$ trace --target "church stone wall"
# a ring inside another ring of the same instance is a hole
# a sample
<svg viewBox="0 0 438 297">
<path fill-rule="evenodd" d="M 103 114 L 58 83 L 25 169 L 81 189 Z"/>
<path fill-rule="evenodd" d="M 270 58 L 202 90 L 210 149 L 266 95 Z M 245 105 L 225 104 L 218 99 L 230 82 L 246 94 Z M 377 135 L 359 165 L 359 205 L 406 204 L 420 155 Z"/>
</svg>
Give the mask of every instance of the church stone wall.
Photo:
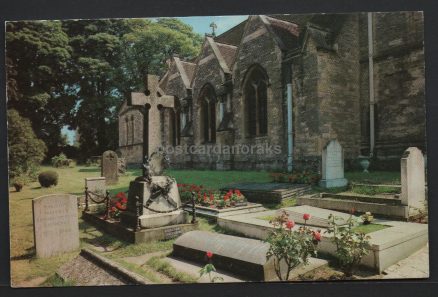
<svg viewBox="0 0 438 297">
<path fill-rule="evenodd" d="M 419 12 L 403 12 L 401 13 L 380 13 L 374 14 L 374 72 L 376 109 L 375 114 L 376 140 L 375 157 L 379 162 L 372 162 L 372 166 L 384 169 L 399 169 L 399 160 L 404 150 L 410 146 L 418 146 L 425 152 L 426 139 L 425 134 L 425 85 L 423 39 L 423 14 Z M 367 14 L 361 14 L 360 18 L 361 54 L 360 58 L 361 74 L 360 90 L 361 96 L 362 152 L 369 153 L 369 89 L 367 23 Z"/>
<path fill-rule="evenodd" d="M 259 17 L 252 17 L 247 25 L 236 59 L 235 65 L 233 71 L 233 108 L 235 132 L 235 145 L 243 145 L 278 146 L 281 153 L 269 152 L 265 154 L 234 154 L 234 167 L 237 169 L 249 169 L 284 170 L 286 165 L 287 158 L 286 135 L 285 129 L 287 128 L 284 117 L 285 100 L 282 76 L 282 54 L 271 34 L 267 31 L 266 27 L 262 22 Z M 260 65 L 266 72 L 269 78 L 270 85 L 268 89 L 268 132 L 266 136 L 249 138 L 246 134 L 245 127 L 245 120 L 244 99 L 242 87 L 247 70 L 255 64 Z"/>
</svg>

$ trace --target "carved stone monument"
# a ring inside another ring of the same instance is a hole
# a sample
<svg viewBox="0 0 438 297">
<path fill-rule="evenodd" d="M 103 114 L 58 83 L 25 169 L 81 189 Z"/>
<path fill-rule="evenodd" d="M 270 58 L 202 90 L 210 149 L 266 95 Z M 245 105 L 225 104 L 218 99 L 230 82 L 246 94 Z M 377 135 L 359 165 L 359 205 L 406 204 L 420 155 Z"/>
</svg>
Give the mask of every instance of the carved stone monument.
<svg viewBox="0 0 438 297">
<path fill-rule="evenodd" d="M 77 197 L 67 194 L 52 194 L 39 197 L 32 200 L 34 236 L 34 240 L 37 257 L 45 258 L 55 256 L 66 252 L 70 252 L 79 248 L 79 239 L 78 216 Z"/>
<path fill-rule="evenodd" d="M 425 167 L 423 154 L 417 147 L 409 147 L 404 153 L 401 159 L 401 185 L 402 187 L 400 196 L 402 203 L 408 207 L 409 216 L 414 216 L 425 209 L 426 196 L 425 191 Z"/>
<path fill-rule="evenodd" d="M 341 144 L 336 140 L 331 140 L 324 148 L 322 154 L 322 178 L 320 182 L 320 186 L 326 188 L 342 187 L 347 185 L 348 181 L 344 177 L 344 163 L 343 150 Z"/>
<path fill-rule="evenodd" d="M 122 222 L 134 227 L 137 223 L 140 228 L 154 228 L 172 225 L 183 224 L 187 222 L 187 215 L 181 207 L 182 205 L 175 179 L 162 175 L 167 162 L 167 158 L 163 151 L 159 150 L 152 154 L 150 158 L 146 158 L 143 167 L 145 174 L 130 183 L 128 197 L 127 212 L 123 213 L 122 218 Z"/>
<path fill-rule="evenodd" d="M 106 178 L 107 185 L 108 184 L 114 184 L 118 182 L 118 159 L 117 154 L 113 151 L 105 151 L 102 156 L 101 165 L 101 176 Z"/>
</svg>

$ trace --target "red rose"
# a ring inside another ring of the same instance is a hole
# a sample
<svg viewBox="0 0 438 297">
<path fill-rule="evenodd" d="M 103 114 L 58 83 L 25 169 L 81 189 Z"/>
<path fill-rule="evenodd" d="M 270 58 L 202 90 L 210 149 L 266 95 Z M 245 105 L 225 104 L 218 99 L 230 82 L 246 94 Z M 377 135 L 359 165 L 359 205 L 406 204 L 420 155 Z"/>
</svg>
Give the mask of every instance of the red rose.
<svg viewBox="0 0 438 297">
<path fill-rule="evenodd" d="M 236 194 L 239 196 L 241 196 L 241 194 L 240 190 L 237 189 L 234 191 L 235 193 Z"/>
<path fill-rule="evenodd" d="M 288 220 L 286 223 L 286 228 L 290 230 L 294 227 L 295 223 L 293 220 Z"/>
<path fill-rule="evenodd" d="M 213 257 L 213 253 L 211 251 L 207 251 L 206 254 L 207 258 L 210 259 Z"/>
<path fill-rule="evenodd" d="M 321 233 L 316 231 L 314 231 L 313 234 L 314 239 L 318 241 L 322 240 L 321 239 Z"/>
<path fill-rule="evenodd" d="M 210 194 L 210 200 L 213 201 L 214 199 L 214 195 L 212 194 Z"/>
<path fill-rule="evenodd" d="M 127 198 L 125 197 L 121 199 L 121 203 L 127 203 Z"/>
<path fill-rule="evenodd" d="M 223 198 L 224 201 L 227 201 L 229 198 L 228 194 L 227 196 L 226 194 Z"/>
<path fill-rule="evenodd" d="M 306 213 L 306 214 L 303 215 L 303 219 L 306 221 L 310 219 L 311 217 L 311 215 Z"/>
</svg>

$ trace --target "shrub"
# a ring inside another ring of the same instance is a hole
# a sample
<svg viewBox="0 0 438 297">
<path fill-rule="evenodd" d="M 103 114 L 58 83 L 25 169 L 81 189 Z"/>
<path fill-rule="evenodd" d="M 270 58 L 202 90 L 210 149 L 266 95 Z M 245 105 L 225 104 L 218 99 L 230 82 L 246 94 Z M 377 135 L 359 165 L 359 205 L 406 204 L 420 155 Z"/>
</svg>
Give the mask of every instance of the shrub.
<svg viewBox="0 0 438 297">
<path fill-rule="evenodd" d="M 54 171 L 46 171 L 44 172 L 43 172 L 38 175 L 38 180 L 42 188 L 43 187 L 47 187 L 56 186 L 58 183 L 58 174 Z"/>
<path fill-rule="evenodd" d="M 351 277 L 364 256 L 368 254 L 370 246 L 369 241 L 370 237 L 361 232 L 355 232 L 353 228 L 356 224 L 355 219 L 352 214 L 345 224 L 340 225 L 336 222 L 341 219 L 331 214 L 329 217 L 329 226 L 325 233 L 333 233 L 332 241 L 336 247 L 336 251 L 335 253 L 342 271 L 346 277 Z"/>
<path fill-rule="evenodd" d="M 15 178 L 14 179 L 12 183 L 12 184 L 17 192 L 20 192 L 24 186 L 25 185 L 27 184 L 27 180 L 25 176 L 19 176 Z"/>
<path fill-rule="evenodd" d="M 268 236 L 265 241 L 270 244 L 270 246 L 266 256 L 268 260 L 273 257 L 274 261 L 274 269 L 277 275 L 280 280 L 288 280 L 291 271 L 295 268 L 302 264 L 307 265 L 309 257 L 316 254 L 318 242 L 320 241 L 321 237 L 320 230 L 316 231 L 312 231 L 307 227 L 306 223 L 302 226 L 297 230 L 292 230 L 295 224 L 293 220 L 289 220 L 288 215 L 284 210 L 280 216 L 276 217 L 270 222 L 275 228 Z M 310 218 L 310 214 L 306 214 L 302 217 L 306 222 Z M 280 268 L 285 264 L 286 266 L 286 271 Z"/>
<path fill-rule="evenodd" d="M 62 167 L 68 167 L 70 166 L 70 162 L 72 162 L 72 160 L 71 159 L 67 159 L 66 155 L 64 153 L 60 153 L 60 154 L 51 158 L 52 166 L 57 168 Z"/>
<path fill-rule="evenodd" d="M 11 179 L 23 175 L 28 176 L 32 174 L 44 158 L 47 150 L 46 146 L 43 141 L 37 138 L 28 119 L 21 117 L 17 111 L 9 108 L 7 117 L 8 119 L 8 140 L 9 162 L 9 173 Z"/>
</svg>

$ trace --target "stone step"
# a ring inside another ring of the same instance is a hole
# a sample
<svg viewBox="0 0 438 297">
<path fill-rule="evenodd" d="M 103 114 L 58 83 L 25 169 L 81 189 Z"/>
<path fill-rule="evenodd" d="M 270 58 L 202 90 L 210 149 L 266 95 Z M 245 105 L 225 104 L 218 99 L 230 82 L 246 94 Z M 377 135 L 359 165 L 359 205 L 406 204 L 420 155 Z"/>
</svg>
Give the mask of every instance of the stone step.
<svg viewBox="0 0 438 297">
<path fill-rule="evenodd" d="M 382 195 L 376 196 L 360 195 L 344 193 L 337 194 L 333 193 L 321 193 L 321 198 L 329 198 L 347 200 L 363 202 L 376 203 L 390 205 L 401 205 L 401 200 L 397 198 L 393 195 L 389 196 L 384 196 Z"/>
<path fill-rule="evenodd" d="M 265 203 L 281 203 L 282 199 L 286 199 L 300 196 L 311 192 L 311 187 L 306 184 L 299 184 L 277 183 L 239 183 L 235 184 L 230 184 L 220 189 L 226 191 L 229 189 L 238 189 L 244 194 L 248 201 L 252 202 Z"/>
<path fill-rule="evenodd" d="M 306 205 L 328 209 L 349 212 L 354 208 L 356 212 L 361 213 L 370 212 L 374 215 L 385 217 L 395 218 L 400 219 L 408 219 L 408 207 L 403 205 L 390 205 L 382 203 L 376 203 L 345 199 L 333 198 L 309 197 L 297 197 L 297 205 Z"/>
</svg>

